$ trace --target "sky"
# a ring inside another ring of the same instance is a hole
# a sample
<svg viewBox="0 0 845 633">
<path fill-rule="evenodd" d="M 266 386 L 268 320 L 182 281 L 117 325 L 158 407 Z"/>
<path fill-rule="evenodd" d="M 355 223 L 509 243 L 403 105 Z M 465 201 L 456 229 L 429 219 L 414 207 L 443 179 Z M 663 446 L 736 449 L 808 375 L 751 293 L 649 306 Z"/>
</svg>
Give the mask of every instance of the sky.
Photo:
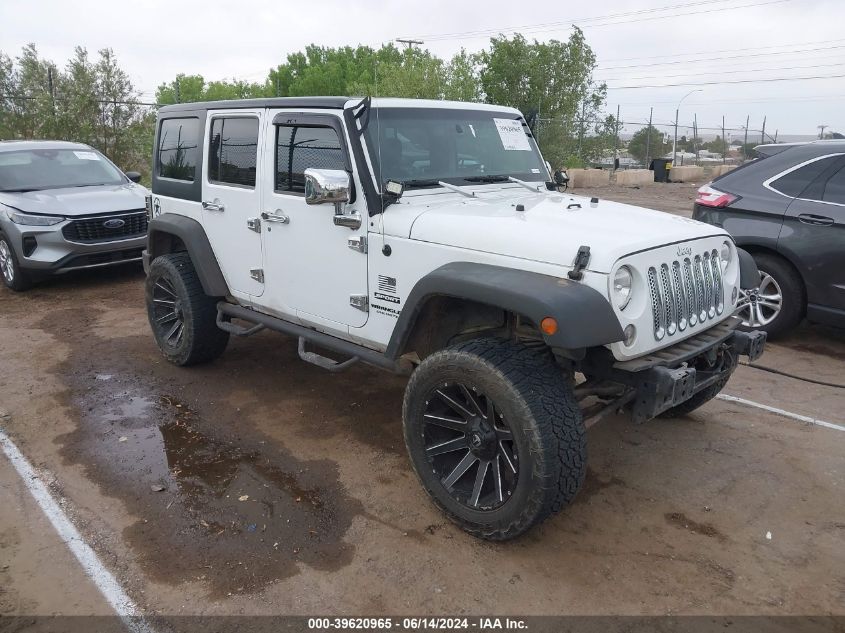
<svg viewBox="0 0 845 633">
<path fill-rule="evenodd" d="M 729 137 L 739 138 L 749 116 L 750 139 L 758 140 L 765 115 L 767 133 L 789 141 L 789 134 L 817 134 L 819 124 L 845 133 L 845 2 L 838 0 L 608 0 L 597 3 L 555 2 L 522 6 L 542 6 L 542 10 L 518 11 L 518 4 L 504 0 L 356 0 L 312 0 L 306 3 L 283 0 L 110 0 L 0 0 L 0 50 L 14 57 L 26 43 L 35 43 L 42 55 L 62 66 L 78 44 L 93 52 L 110 46 L 145 100 L 153 101 L 156 87 L 179 73 L 203 75 L 207 80 L 230 78 L 262 81 L 269 69 L 309 44 L 332 46 L 365 44 L 376 47 L 400 37 L 424 40 L 423 46 L 444 58 L 463 48 L 474 52 L 488 45 L 491 34 L 520 32 L 534 40 L 567 39 L 573 22 L 582 28 L 599 61 L 595 76 L 609 85 L 606 109 L 611 114 L 619 107 L 626 134 L 640 128 L 648 119 L 651 106 L 655 124 L 671 125 L 679 108 L 680 136 L 696 117 L 702 134 L 718 132 L 724 118 Z"/>
</svg>

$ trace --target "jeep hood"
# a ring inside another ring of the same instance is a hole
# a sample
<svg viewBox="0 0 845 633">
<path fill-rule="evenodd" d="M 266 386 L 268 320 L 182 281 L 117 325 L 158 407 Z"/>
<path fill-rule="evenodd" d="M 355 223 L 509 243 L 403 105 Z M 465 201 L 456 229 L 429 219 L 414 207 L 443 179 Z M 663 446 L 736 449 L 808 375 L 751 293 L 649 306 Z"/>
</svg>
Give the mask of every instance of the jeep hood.
<svg viewBox="0 0 845 633">
<path fill-rule="evenodd" d="M 408 212 L 416 207 L 420 213 L 414 213 L 408 235 L 411 239 L 570 267 L 580 246 L 587 245 L 592 250 L 588 270 L 607 274 L 615 262 L 624 255 L 665 245 L 727 233 L 716 227 L 671 214 L 605 200 L 592 204 L 589 198 L 561 194 L 523 194 L 507 189 L 467 198 L 457 194 L 420 196 L 408 201 Z M 385 214 L 385 230 L 389 233 L 389 216 L 395 207 L 389 207 Z M 517 211 L 517 205 L 523 205 L 525 211 Z"/>
<path fill-rule="evenodd" d="M 64 188 L 17 193 L 13 192 L 0 192 L 0 204 L 28 213 L 66 216 L 70 217 L 141 209 L 145 208 L 145 189 L 141 186 L 133 184 L 112 185 Z"/>
</svg>

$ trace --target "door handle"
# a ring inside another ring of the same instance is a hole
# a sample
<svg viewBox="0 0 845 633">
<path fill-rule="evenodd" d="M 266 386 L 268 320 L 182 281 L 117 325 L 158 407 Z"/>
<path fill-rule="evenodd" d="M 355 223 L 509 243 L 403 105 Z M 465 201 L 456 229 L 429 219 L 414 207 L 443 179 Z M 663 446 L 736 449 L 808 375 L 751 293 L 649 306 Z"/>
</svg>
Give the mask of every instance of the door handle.
<svg viewBox="0 0 845 633">
<path fill-rule="evenodd" d="M 224 204 L 218 199 L 214 199 L 213 201 L 202 201 L 202 207 L 204 210 L 220 212 L 224 212 L 225 208 Z"/>
<path fill-rule="evenodd" d="M 799 214 L 798 217 L 799 221 L 806 224 L 822 226 L 828 226 L 834 224 L 833 218 L 811 214 Z"/>
<path fill-rule="evenodd" d="M 277 223 L 288 224 L 290 220 L 289 216 L 282 214 L 280 209 L 278 209 L 274 212 L 270 213 L 266 212 L 262 212 L 261 217 L 264 220 L 268 222 L 273 222 Z"/>
<path fill-rule="evenodd" d="M 345 214 L 335 214 L 333 217 L 333 221 L 334 225 L 346 227 L 354 230 L 359 229 L 362 223 L 361 215 L 356 212 L 355 213 Z"/>
</svg>

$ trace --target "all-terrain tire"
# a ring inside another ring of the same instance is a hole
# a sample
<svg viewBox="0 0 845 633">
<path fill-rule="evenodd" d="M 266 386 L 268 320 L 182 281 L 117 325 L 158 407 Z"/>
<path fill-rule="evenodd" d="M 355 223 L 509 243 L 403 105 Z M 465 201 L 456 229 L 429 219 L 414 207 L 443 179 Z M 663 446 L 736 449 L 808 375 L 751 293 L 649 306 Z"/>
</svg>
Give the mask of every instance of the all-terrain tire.
<svg viewBox="0 0 845 633">
<path fill-rule="evenodd" d="M 11 279 L 8 278 L 6 270 L 0 271 L 0 277 L 5 285 L 10 289 L 17 292 L 21 292 L 29 289 L 32 285 L 32 281 L 29 275 L 21 268 L 14 250 L 5 234 L 0 233 L 0 253 L 4 260 L 4 265 L 9 267 Z"/>
<path fill-rule="evenodd" d="M 206 295 L 188 253 L 180 252 L 159 256 L 151 263 L 146 282 L 146 299 L 148 318 L 159 349 L 168 361 L 180 367 L 208 362 L 220 356 L 227 346 L 229 334 L 216 326 L 217 299 Z M 170 307 L 175 316 L 169 314 Z"/>
<path fill-rule="evenodd" d="M 571 502 L 583 484 L 586 471 L 586 434 L 581 412 L 573 391 L 547 349 L 538 350 L 513 341 L 490 338 L 481 338 L 457 344 L 426 357 L 414 372 L 406 388 L 403 406 L 403 418 L 405 441 L 414 468 L 422 484 L 437 506 L 454 522 L 467 532 L 485 539 L 502 541 L 519 536 Z M 500 506 L 487 510 L 475 509 L 453 497 L 430 462 L 426 449 L 424 414 L 434 391 L 456 381 L 492 400 L 509 428 L 519 468 L 511 495 Z"/>
<path fill-rule="evenodd" d="M 729 380 L 733 373 L 732 370 L 712 384 L 700 391 L 684 402 L 661 413 L 658 417 L 680 417 L 688 415 L 702 406 L 714 398 L 722 390 Z"/>
<path fill-rule="evenodd" d="M 781 309 L 775 318 L 769 323 L 752 327 L 742 326 L 745 330 L 752 329 L 766 331 L 768 340 L 773 340 L 788 333 L 796 327 L 804 317 L 806 310 L 805 288 L 800 276 L 790 263 L 778 256 L 766 253 L 754 254 L 754 259 L 762 275 L 769 274 L 779 288 L 782 298 Z M 742 311 L 743 318 L 749 313 Z"/>
</svg>

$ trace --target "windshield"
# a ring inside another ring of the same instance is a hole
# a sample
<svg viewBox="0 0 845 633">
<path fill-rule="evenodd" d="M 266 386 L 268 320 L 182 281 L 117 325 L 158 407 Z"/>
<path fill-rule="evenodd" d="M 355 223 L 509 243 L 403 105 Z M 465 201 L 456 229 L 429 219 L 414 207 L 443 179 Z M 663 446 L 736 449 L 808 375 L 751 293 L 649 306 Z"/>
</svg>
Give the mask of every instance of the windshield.
<svg viewBox="0 0 845 633">
<path fill-rule="evenodd" d="M 441 180 L 456 185 L 490 182 L 506 182 L 509 176 L 528 181 L 543 181 L 548 179 L 545 166 L 529 129 L 520 116 L 513 113 L 457 109 L 377 107 L 373 109 L 364 135 L 377 182 L 381 185 L 388 180 L 404 181 L 406 188 L 434 186 Z"/>
<path fill-rule="evenodd" d="M 27 191 L 99 185 L 118 185 L 126 182 L 121 172 L 110 163 L 104 156 L 92 149 L 33 149 L 17 151 L 0 152 L 0 191 Z"/>
</svg>

